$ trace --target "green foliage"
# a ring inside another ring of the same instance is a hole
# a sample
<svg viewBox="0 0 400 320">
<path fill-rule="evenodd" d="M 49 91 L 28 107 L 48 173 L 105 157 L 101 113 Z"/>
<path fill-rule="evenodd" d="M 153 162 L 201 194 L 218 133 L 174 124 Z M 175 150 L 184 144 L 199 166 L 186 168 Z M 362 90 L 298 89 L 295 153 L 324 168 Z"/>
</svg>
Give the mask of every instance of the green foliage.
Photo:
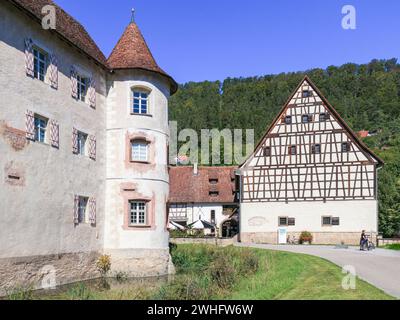
<svg viewBox="0 0 400 320">
<path fill-rule="evenodd" d="M 171 283 L 162 287 L 155 296 L 156 299 L 181 300 L 208 300 L 226 294 L 239 281 L 244 277 L 254 274 L 258 271 L 259 265 L 259 257 L 248 249 L 240 249 L 232 247 L 221 248 L 213 246 L 201 245 L 183 245 L 175 248 L 171 253 L 175 265 L 179 276 Z"/>
<path fill-rule="evenodd" d="M 386 245 L 384 248 L 392 250 L 400 250 L 400 244 L 398 243 L 396 244 L 394 244 Z"/>
<path fill-rule="evenodd" d="M 302 244 L 307 242 L 311 244 L 313 240 L 313 237 L 311 233 L 307 231 L 303 231 L 300 236 L 299 239 L 299 243 Z"/>
<path fill-rule="evenodd" d="M 89 288 L 84 284 L 82 283 L 78 283 L 68 290 L 67 295 L 68 296 L 70 300 L 92 300 L 93 298 L 93 294 Z"/>
<path fill-rule="evenodd" d="M 248 78 L 229 78 L 221 82 L 212 82 L 190 83 L 180 86 L 179 92 L 170 99 L 170 119 L 178 122 L 178 129 L 191 128 L 197 131 L 200 137 L 200 129 L 254 129 L 256 140 L 260 139 L 290 95 L 304 76 L 308 74 L 325 96 L 354 131 L 364 130 L 377 131 L 379 135 L 365 139 L 365 143 L 380 155 L 387 165 L 380 171 L 379 181 L 380 215 L 380 231 L 387 237 L 392 237 L 400 232 L 400 155 L 400 66 L 395 58 L 387 60 L 373 60 L 369 63 L 360 65 L 349 63 L 339 67 L 331 66 L 325 69 L 313 69 L 305 72 L 287 73 Z"/>
<path fill-rule="evenodd" d="M 33 290 L 32 287 L 17 287 L 7 292 L 7 299 L 10 300 L 22 301 L 25 300 L 33 300 L 34 298 Z"/>
</svg>

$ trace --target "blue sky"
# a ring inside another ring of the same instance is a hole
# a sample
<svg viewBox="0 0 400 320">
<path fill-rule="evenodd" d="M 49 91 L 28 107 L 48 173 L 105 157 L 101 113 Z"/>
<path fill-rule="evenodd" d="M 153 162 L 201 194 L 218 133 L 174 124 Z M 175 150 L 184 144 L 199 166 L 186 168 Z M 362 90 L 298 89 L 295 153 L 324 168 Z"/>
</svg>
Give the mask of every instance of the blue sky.
<svg viewBox="0 0 400 320">
<path fill-rule="evenodd" d="M 149 46 L 159 65 L 181 83 L 191 81 L 222 80 L 228 77 L 244 77 L 304 70 L 316 67 L 324 68 L 330 65 L 338 65 L 349 62 L 364 63 L 374 58 L 386 58 L 399 57 L 400 47 L 400 1 L 395 0 L 247 0 L 98 0 L 54 0 L 83 24 L 107 57 L 130 21 L 131 7 L 136 8 L 136 20 Z M 357 30 L 343 30 L 341 24 L 342 16 L 342 7 L 348 4 L 354 5 L 357 13 Z"/>
</svg>

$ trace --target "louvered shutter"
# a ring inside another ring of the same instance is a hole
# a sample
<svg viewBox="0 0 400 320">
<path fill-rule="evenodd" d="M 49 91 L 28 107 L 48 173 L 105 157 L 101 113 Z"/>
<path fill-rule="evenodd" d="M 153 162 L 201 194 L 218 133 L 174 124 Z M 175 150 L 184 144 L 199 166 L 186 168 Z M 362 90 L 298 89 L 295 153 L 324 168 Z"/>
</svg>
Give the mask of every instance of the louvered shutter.
<svg viewBox="0 0 400 320">
<path fill-rule="evenodd" d="M 91 135 L 89 137 L 89 157 L 94 160 L 96 160 L 96 140 L 95 136 Z"/>
<path fill-rule="evenodd" d="M 94 78 L 90 78 L 89 83 L 90 87 L 89 88 L 89 92 L 88 97 L 89 95 L 89 103 L 91 107 L 96 108 L 96 82 Z"/>
<path fill-rule="evenodd" d="M 35 140 L 35 131 L 34 116 L 34 112 L 29 110 L 27 110 L 26 113 L 26 138 L 30 140 Z"/>
<path fill-rule="evenodd" d="M 79 196 L 75 195 L 74 198 L 74 210 L 73 214 L 74 220 L 74 224 L 79 224 Z"/>
<path fill-rule="evenodd" d="M 72 66 L 71 69 L 71 94 L 73 98 L 77 99 L 78 97 L 78 88 L 77 77 L 77 73 L 75 69 L 76 68 Z"/>
<path fill-rule="evenodd" d="M 50 84 L 52 88 L 57 89 L 58 89 L 58 60 L 56 55 L 55 54 L 51 54 L 50 57 Z"/>
<path fill-rule="evenodd" d="M 50 123 L 51 142 L 51 145 L 56 148 L 59 148 L 59 125 L 57 121 L 55 120 L 51 120 Z"/>
<path fill-rule="evenodd" d="M 95 225 L 96 223 L 96 200 L 95 198 L 91 198 L 89 202 L 90 208 L 89 216 L 89 220 L 91 225 Z"/>
<path fill-rule="evenodd" d="M 34 62 L 33 47 L 33 43 L 32 39 L 25 39 L 25 58 L 26 74 L 31 77 L 34 77 Z"/>
<path fill-rule="evenodd" d="M 73 128 L 72 139 L 72 145 L 73 153 L 76 154 L 78 153 L 78 130 L 75 128 Z"/>
</svg>

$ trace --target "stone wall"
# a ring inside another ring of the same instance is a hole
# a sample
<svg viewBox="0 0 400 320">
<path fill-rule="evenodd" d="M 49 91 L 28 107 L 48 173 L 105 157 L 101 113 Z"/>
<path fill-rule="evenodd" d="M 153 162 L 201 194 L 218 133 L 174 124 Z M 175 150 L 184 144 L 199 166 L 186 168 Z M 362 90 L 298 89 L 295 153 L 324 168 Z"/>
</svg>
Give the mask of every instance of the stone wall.
<svg viewBox="0 0 400 320">
<path fill-rule="evenodd" d="M 61 254 L 42 256 L 20 257 L 16 258 L 6 258 L 0 259 L 0 296 L 4 296 L 9 292 L 15 289 L 21 288 L 42 289 L 51 285 L 61 285 L 78 281 L 88 280 L 101 276 L 96 269 L 96 262 L 100 254 L 97 252 L 89 252 L 87 253 L 75 253 Z"/>
<path fill-rule="evenodd" d="M 361 232 L 357 233 L 358 232 L 311 232 L 313 239 L 313 244 L 330 245 L 335 245 L 343 243 L 347 245 L 359 245 Z M 241 233 L 240 238 L 241 242 L 246 243 L 257 243 L 274 244 L 278 244 L 278 232 L 267 232 L 261 233 Z M 299 239 L 301 232 L 288 232 L 287 234 L 290 238 L 294 236 L 297 239 Z M 376 235 L 374 232 L 372 239 L 373 242 L 376 243 Z"/>
</svg>

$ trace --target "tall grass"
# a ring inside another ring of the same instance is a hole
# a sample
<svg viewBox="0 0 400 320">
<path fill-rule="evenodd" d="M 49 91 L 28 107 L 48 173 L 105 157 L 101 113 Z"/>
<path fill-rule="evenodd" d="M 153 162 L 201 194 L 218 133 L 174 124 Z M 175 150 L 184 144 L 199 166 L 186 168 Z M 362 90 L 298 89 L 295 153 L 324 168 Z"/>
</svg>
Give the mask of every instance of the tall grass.
<svg viewBox="0 0 400 320">
<path fill-rule="evenodd" d="M 256 254 L 249 250 L 230 247 L 221 248 L 213 246 L 201 245 L 189 245 L 185 246 L 179 246 L 172 249 L 171 253 L 178 275 L 175 280 L 161 288 L 154 296 L 155 299 L 182 300 L 210 300 L 224 295 L 241 279 L 257 272 L 259 265 L 259 258 Z"/>
</svg>

